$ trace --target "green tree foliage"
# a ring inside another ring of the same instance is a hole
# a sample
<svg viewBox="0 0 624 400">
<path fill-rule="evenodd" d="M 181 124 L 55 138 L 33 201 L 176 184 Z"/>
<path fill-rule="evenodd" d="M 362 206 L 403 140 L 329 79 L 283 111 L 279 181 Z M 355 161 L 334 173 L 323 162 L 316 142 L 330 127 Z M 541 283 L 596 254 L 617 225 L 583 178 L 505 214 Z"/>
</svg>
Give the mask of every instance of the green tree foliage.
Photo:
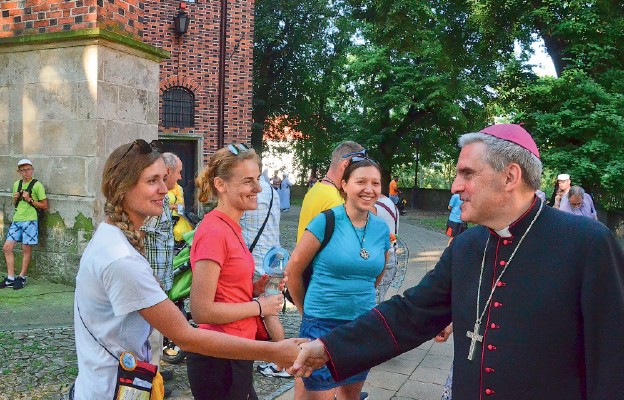
<svg viewBox="0 0 624 400">
<path fill-rule="evenodd" d="M 381 162 L 385 184 L 391 170 L 414 168 L 417 136 L 421 166 L 443 165 L 447 173 L 457 156 L 456 139 L 462 133 L 477 130 L 501 118 L 514 122 L 524 122 L 528 130 L 534 134 L 548 173 L 569 172 L 578 183 L 595 192 L 615 193 L 624 187 L 623 125 L 624 55 L 624 2 L 601 0 L 314 0 L 303 2 L 292 0 L 257 0 L 256 5 L 256 47 L 254 55 L 254 145 L 260 141 L 267 121 L 274 116 L 289 116 L 283 121 L 304 134 L 293 144 L 301 165 L 325 167 L 332 146 L 343 139 L 356 140 L 370 149 L 371 155 Z M 540 78 L 533 73 L 527 62 L 531 43 L 541 38 L 554 62 L 559 78 Z M 524 51 L 519 58 L 513 51 L 518 43 Z"/>
<path fill-rule="evenodd" d="M 525 6 L 526 1 L 480 1 L 475 8 L 475 19 L 480 19 L 491 46 L 499 46 L 515 37 L 527 44 L 536 35 L 543 37 L 548 51 L 554 61 L 559 78 L 539 78 L 529 71 L 527 65 L 513 60 L 502 70 L 496 91 L 498 95 L 496 101 L 489 105 L 490 111 L 508 115 L 516 122 L 524 121 L 528 130 L 532 132 L 541 150 L 545 167 L 555 173 L 566 172 L 572 174 L 574 184 L 579 184 L 600 197 L 620 192 L 624 186 L 624 70 L 621 63 L 624 58 L 624 4 L 613 1 L 532 1 L 533 8 Z"/>
<path fill-rule="evenodd" d="M 267 124 L 279 116 L 281 122 L 303 133 L 303 140 L 298 140 L 294 145 L 298 155 L 297 159 L 302 165 L 313 166 L 327 159 L 332 143 L 341 140 L 335 132 L 340 131 L 332 114 L 330 103 L 336 88 L 341 84 L 335 68 L 341 64 L 345 53 L 345 47 L 349 45 L 350 30 L 347 19 L 341 17 L 340 3 L 323 0 L 298 1 L 292 0 L 256 0 L 255 5 L 254 85 L 252 145 L 261 149 L 263 133 L 267 130 Z"/>
</svg>

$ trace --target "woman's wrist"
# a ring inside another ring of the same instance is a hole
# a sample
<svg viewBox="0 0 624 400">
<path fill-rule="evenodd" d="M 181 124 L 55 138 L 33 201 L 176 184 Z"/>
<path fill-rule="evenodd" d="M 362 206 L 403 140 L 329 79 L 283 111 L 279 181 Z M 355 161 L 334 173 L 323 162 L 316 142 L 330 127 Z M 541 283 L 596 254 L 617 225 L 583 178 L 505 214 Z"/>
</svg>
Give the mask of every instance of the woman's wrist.
<svg viewBox="0 0 624 400">
<path fill-rule="evenodd" d="M 258 316 L 262 317 L 264 316 L 263 313 L 262 307 L 260 301 L 256 298 L 254 298 L 253 301 L 254 301 L 258 304 L 259 312 Z"/>
</svg>

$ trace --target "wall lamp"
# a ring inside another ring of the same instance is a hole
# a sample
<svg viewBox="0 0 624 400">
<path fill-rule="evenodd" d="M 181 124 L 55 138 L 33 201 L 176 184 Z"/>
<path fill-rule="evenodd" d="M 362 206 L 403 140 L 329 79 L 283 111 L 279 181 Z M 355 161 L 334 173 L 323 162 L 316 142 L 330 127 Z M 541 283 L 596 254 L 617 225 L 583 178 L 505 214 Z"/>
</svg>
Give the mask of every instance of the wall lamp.
<svg viewBox="0 0 624 400">
<path fill-rule="evenodd" d="M 184 10 L 186 9 L 186 5 L 185 1 L 180 3 L 180 8 L 177 15 L 174 18 L 174 23 L 175 33 L 179 35 L 186 34 L 188 30 L 190 19 L 188 14 Z"/>
</svg>

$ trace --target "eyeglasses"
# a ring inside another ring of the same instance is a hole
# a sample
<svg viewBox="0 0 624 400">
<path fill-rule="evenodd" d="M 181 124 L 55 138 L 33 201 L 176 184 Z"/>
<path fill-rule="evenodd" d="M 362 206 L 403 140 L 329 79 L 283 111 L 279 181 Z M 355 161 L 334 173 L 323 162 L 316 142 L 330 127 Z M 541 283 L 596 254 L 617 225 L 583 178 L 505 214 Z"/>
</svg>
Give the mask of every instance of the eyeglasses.
<svg viewBox="0 0 624 400">
<path fill-rule="evenodd" d="M 136 139 L 128 148 L 119 159 L 111 169 L 111 170 L 116 168 L 135 145 L 139 147 L 140 154 L 148 154 L 154 151 L 158 152 L 158 149 L 151 144 L 142 139 Z"/>
<path fill-rule="evenodd" d="M 227 149 L 234 155 L 238 155 L 243 152 L 251 150 L 245 145 L 246 144 L 241 143 L 237 144 L 231 144 L 227 146 Z"/>
<path fill-rule="evenodd" d="M 362 149 L 362 150 L 354 152 L 348 153 L 342 156 L 343 159 L 350 158 L 348 157 L 361 156 L 366 157 L 367 150 L 366 149 Z"/>
<path fill-rule="evenodd" d="M 378 165 L 378 162 L 373 159 L 368 157 L 369 156 L 353 156 L 350 160 L 348 166 L 359 162 L 368 161 L 374 164 L 374 165 Z"/>
<path fill-rule="evenodd" d="M 25 168 L 21 168 L 17 170 L 20 172 L 25 172 L 32 171 L 33 169 L 32 167 L 29 167 Z"/>
</svg>

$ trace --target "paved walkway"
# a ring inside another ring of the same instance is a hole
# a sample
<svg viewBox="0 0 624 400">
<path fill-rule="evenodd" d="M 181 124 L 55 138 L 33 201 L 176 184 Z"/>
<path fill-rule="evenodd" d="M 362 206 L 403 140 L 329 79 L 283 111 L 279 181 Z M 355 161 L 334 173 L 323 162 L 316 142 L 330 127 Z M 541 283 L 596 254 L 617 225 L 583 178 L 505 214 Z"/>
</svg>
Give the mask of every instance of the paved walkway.
<svg viewBox="0 0 624 400">
<path fill-rule="evenodd" d="M 72 321 L 73 288 L 30 279 L 25 289 L 18 291 L 7 289 L 0 290 L 0 383 L 0 400 L 16 400 L 57 399 L 73 380 L 77 373 Z M 439 400 L 452 360 L 452 346 L 450 342 L 443 344 L 428 343 L 372 369 L 364 389 L 370 394 L 370 400 L 405 399 Z M 406 242 L 410 251 L 410 257 L 404 281 L 400 288 L 389 288 L 388 297 L 416 284 L 428 270 L 432 269 L 446 244 L 446 236 L 402 221 L 400 235 Z M 261 400 L 292 400 L 292 379 L 268 378 L 255 372 L 254 384 Z M 294 246 L 299 207 L 293 207 L 290 212 L 282 214 L 281 235 L 282 245 L 291 251 Z M 186 377 L 186 367 L 183 363 L 175 366 L 165 366 L 175 371 L 174 381 L 168 383 L 174 390 L 171 400 L 192 400 Z M 282 317 L 287 337 L 297 336 L 300 320 L 298 313 L 292 307 Z"/>
</svg>

